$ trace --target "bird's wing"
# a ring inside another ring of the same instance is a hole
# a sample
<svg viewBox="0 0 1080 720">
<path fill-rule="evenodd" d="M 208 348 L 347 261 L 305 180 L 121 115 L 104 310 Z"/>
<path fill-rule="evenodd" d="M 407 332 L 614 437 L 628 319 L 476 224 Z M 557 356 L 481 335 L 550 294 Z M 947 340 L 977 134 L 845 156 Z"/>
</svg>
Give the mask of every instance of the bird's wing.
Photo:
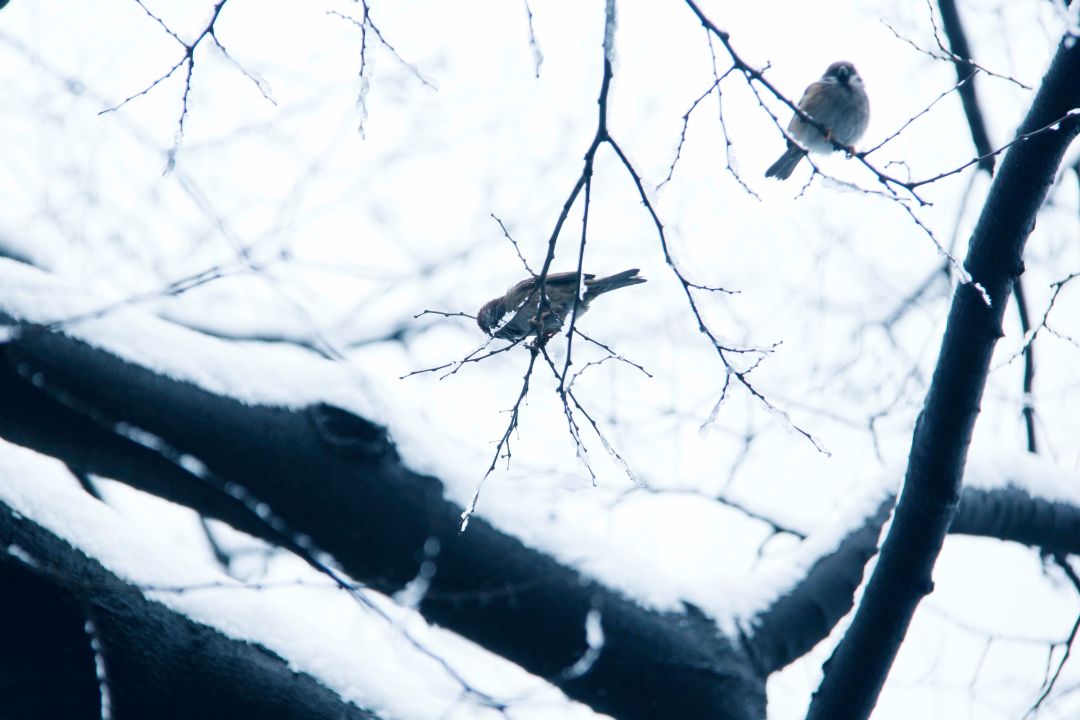
<svg viewBox="0 0 1080 720">
<path fill-rule="evenodd" d="M 538 277 L 530 277 L 517 283 L 507 292 L 506 297 L 517 301 L 510 304 L 514 307 L 521 302 L 538 287 Z M 551 287 L 558 288 L 577 285 L 578 281 L 578 273 L 571 271 L 567 272 L 549 273 L 545 281 L 545 287 Z M 594 278 L 594 274 L 587 273 L 583 275 L 586 280 Z"/>
<path fill-rule="evenodd" d="M 536 292 L 538 285 L 538 278 L 532 277 L 518 283 L 506 294 L 505 313 L 514 312 L 514 317 L 504 326 L 514 326 L 525 332 L 539 304 L 539 298 Z M 551 300 L 553 305 L 560 305 L 560 298 L 571 297 L 578 291 L 579 275 L 576 271 L 549 273 L 545 280 L 545 292 Z M 583 274 L 586 280 L 595 278 L 595 274 Z"/>
<path fill-rule="evenodd" d="M 831 84 L 820 80 L 810 84 L 807 88 L 799 102 L 799 106 L 804 112 L 818 120 L 823 107 L 827 103 Z M 794 118 L 798 120 L 798 115 Z"/>
<path fill-rule="evenodd" d="M 579 281 L 579 276 L 577 272 L 570 272 L 566 272 L 552 273 L 547 276 L 546 285 L 556 287 L 575 286 Z M 594 274 L 585 273 L 584 276 L 586 280 L 594 278 Z"/>
<path fill-rule="evenodd" d="M 515 284 L 506 294 L 506 299 L 519 298 L 524 299 L 531 291 L 535 289 L 537 281 L 536 277 L 530 277 Z"/>
</svg>

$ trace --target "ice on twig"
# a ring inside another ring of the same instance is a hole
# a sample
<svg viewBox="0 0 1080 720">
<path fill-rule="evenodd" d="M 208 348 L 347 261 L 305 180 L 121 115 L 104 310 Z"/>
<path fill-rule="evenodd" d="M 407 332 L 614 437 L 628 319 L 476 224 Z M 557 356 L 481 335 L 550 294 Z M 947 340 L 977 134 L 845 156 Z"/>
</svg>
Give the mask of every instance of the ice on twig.
<svg viewBox="0 0 1080 720">
<path fill-rule="evenodd" d="M 616 0 L 607 0 L 605 10 L 605 24 L 604 47 L 605 58 L 608 63 L 614 64 L 614 45 L 615 33 L 617 25 L 616 14 Z"/>
</svg>

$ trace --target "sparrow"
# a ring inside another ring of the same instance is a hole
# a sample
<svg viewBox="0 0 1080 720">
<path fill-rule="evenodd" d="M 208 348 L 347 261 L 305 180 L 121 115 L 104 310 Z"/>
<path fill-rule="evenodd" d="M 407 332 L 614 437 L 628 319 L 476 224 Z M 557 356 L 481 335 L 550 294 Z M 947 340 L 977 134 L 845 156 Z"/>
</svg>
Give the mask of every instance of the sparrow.
<svg viewBox="0 0 1080 720">
<path fill-rule="evenodd" d="M 829 131 L 825 134 L 804 120 L 796 113 L 788 125 L 788 132 L 797 143 L 788 140 L 787 150 L 765 173 L 766 177 L 775 177 L 782 180 L 788 178 L 808 150 L 819 153 L 827 153 L 836 150 L 832 140 L 851 148 L 865 132 L 869 117 L 869 102 L 861 79 L 851 62 L 839 61 L 830 65 L 820 80 L 809 85 L 798 104 L 800 109 Z"/>
<path fill-rule="evenodd" d="M 572 312 L 575 296 L 582 291 L 577 310 L 578 315 L 584 314 L 593 299 L 604 293 L 624 287 L 645 282 L 647 279 L 638 276 L 639 269 L 630 269 L 599 279 L 593 274 L 585 274 L 583 288 L 577 271 L 547 274 L 545 284 L 546 302 L 542 312 L 540 308 L 539 277 L 528 278 L 509 288 L 505 294 L 484 304 L 477 313 L 477 323 L 481 330 L 493 337 L 517 342 L 529 336 L 543 335 L 544 341 L 559 332 L 565 320 Z"/>
</svg>

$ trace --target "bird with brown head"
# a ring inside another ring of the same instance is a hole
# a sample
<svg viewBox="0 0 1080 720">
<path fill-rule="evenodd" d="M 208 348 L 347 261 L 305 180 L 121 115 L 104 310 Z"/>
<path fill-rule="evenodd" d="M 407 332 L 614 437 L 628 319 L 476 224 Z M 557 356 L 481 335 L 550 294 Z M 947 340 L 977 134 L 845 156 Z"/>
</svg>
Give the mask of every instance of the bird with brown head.
<svg viewBox="0 0 1080 720">
<path fill-rule="evenodd" d="M 577 308 L 579 316 L 587 310 L 592 300 L 604 293 L 647 281 L 638 275 L 639 269 L 630 269 L 599 279 L 593 274 L 584 274 L 584 282 L 577 272 L 552 273 L 546 276 L 543 286 L 547 301 L 541 302 L 540 277 L 528 278 L 509 288 L 505 294 L 484 304 L 477 313 L 477 325 L 487 334 L 496 338 L 518 341 L 534 335 L 546 340 L 558 332 L 573 309 L 575 296 L 581 293 Z"/>
</svg>

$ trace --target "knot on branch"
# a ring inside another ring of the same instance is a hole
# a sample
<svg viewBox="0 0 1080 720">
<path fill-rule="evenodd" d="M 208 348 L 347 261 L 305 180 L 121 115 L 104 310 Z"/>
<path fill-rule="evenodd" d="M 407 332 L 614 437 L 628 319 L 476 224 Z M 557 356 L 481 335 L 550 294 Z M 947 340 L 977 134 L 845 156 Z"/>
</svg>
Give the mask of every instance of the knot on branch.
<svg viewBox="0 0 1080 720">
<path fill-rule="evenodd" d="M 307 413 L 321 439 L 338 452 L 353 457 L 363 457 L 369 459 L 380 459 L 386 456 L 397 457 L 393 445 L 384 428 L 341 408 L 324 403 L 319 403 L 308 408 Z"/>
</svg>

